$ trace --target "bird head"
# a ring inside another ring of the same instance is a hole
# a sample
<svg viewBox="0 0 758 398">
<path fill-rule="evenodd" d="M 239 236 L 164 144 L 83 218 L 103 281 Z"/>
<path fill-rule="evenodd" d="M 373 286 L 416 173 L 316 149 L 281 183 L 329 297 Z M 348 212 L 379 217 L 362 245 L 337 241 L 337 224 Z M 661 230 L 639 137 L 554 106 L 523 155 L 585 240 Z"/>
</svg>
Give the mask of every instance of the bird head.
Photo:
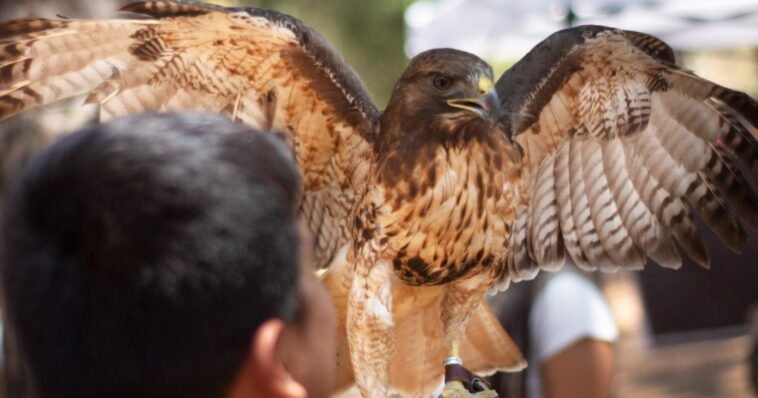
<svg viewBox="0 0 758 398">
<path fill-rule="evenodd" d="M 454 49 L 435 49 L 420 54 L 413 58 L 396 86 L 388 107 L 388 112 L 394 107 L 401 107 L 407 117 L 413 120 L 434 119 L 423 121 L 424 125 L 431 126 L 439 123 L 460 126 L 464 124 L 485 122 L 491 124 L 496 123 L 500 110 L 500 103 L 493 81 L 493 72 L 488 64 L 475 55 Z"/>
</svg>

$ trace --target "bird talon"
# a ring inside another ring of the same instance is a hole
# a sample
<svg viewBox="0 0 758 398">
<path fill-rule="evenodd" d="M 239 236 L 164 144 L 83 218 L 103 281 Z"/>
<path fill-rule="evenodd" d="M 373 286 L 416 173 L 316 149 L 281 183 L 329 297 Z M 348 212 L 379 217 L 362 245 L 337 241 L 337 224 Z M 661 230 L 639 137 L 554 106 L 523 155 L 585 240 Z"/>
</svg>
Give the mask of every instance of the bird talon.
<svg viewBox="0 0 758 398">
<path fill-rule="evenodd" d="M 461 381 L 453 381 L 446 383 L 445 387 L 440 396 L 442 398 L 459 398 L 470 397 L 471 393 L 467 390 Z"/>
<path fill-rule="evenodd" d="M 469 370 L 462 366 L 462 362 L 460 358 L 456 356 L 452 356 L 445 359 L 445 380 L 446 384 L 441 396 L 443 398 L 473 397 L 474 398 L 491 398 L 498 397 L 498 394 L 490 388 L 482 378 L 470 372 Z"/>
<path fill-rule="evenodd" d="M 498 398 L 498 394 L 492 390 L 488 390 L 476 392 L 470 392 L 461 381 L 451 381 L 446 383 L 445 387 L 440 396 L 440 398 Z"/>
</svg>

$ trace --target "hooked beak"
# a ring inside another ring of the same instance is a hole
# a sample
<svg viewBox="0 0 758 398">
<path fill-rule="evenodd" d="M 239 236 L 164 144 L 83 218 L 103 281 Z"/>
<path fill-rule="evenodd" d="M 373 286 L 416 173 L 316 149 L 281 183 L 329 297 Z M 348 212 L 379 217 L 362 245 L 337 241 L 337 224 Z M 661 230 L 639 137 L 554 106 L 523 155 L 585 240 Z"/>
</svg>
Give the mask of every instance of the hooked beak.
<svg viewBox="0 0 758 398">
<path fill-rule="evenodd" d="M 495 89 L 494 85 L 491 79 L 485 76 L 480 78 L 478 84 L 479 96 L 474 98 L 469 98 L 451 99 L 447 101 L 447 104 L 452 107 L 467 110 L 475 113 L 484 119 L 492 123 L 496 122 L 498 118 L 500 110 L 500 101 Z"/>
</svg>

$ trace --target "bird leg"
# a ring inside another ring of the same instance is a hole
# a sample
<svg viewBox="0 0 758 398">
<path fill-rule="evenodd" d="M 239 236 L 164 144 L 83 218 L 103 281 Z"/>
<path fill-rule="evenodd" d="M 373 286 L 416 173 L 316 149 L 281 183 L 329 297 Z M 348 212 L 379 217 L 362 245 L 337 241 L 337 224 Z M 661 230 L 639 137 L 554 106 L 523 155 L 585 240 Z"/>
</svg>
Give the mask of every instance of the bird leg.
<svg viewBox="0 0 758 398">
<path fill-rule="evenodd" d="M 469 320 L 474 311 L 481 303 L 485 291 L 480 289 L 472 290 L 458 285 L 452 284 L 448 289 L 443 299 L 441 316 L 443 325 L 443 332 L 451 358 L 460 358 L 460 342 Z"/>
<path fill-rule="evenodd" d="M 363 397 L 386 397 L 388 393 L 390 359 L 395 349 L 394 323 L 391 310 L 392 296 L 391 286 L 392 276 L 392 268 L 387 261 L 381 260 L 373 264 L 358 258 L 355 276 L 351 288 L 348 303 L 346 326 L 351 359 L 356 383 Z"/>
<path fill-rule="evenodd" d="M 463 365 L 460 356 L 460 342 L 465 330 L 471 315 L 481 303 L 484 292 L 483 290 L 471 290 L 458 285 L 450 285 L 443 299 L 441 316 L 443 325 L 443 331 L 449 351 L 449 355 L 445 360 L 445 365 L 452 364 Z M 463 382 L 457 380 L 447 382 L 445 389 L 442 394 L 442 398 L 475 397 L 497 397 L 497 394 L 492 395 L 492 391 L 483 392 L 480 394 L 474 395 L 469 393 L 464 386 Z"/>
</svg>

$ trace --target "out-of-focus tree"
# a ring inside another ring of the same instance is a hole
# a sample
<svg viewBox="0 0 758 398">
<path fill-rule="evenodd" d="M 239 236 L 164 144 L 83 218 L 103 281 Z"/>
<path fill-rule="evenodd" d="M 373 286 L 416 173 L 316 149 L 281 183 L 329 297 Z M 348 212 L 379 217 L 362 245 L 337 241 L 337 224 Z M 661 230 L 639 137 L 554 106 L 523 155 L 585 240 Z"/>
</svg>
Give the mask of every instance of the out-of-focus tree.
<svg viewBox="0 0 758 398">
<path fill-rule="evenodd" d="M 65 17 L 80 18 L 106 17 L 114 14 L 118 4 L 122 4 L 126 1 L 118 0 L 100 0 L 96 1 L 86 0 L 0 0 L 0 20 L 4 21 L 12 19 L 28 17 L 42 17 L 51 18 L 57 15 Z"/>
<path fill-rule="evenodd" d="M 343 54 L 350 65 L 356 70 L 368 87 L 378 106 L 382 109 L 389 98 L 392 88 L 407 64 L 407 59 L 404 52 L 404 10 L 414 0 L 393 0 L 371 1 L 337 0 L 239 0 L 230 2 L 240 6 L 254 6 L 274 9 L 294 16 L 318 31 Z"/>
</svg>

